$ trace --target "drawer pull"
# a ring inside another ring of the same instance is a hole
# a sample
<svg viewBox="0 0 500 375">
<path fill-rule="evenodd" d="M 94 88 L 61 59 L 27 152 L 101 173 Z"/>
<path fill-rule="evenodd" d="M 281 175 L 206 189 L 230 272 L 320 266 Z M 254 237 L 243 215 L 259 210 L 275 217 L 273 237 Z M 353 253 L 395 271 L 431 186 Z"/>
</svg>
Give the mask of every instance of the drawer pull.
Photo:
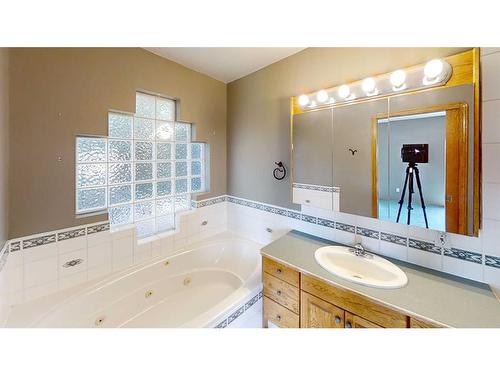
<svg viewBox="0 0 500 375">
<path fill-rule="evenodd" d="M 277 314 L 279 315 L 276 315 L 276 319 L 279 321 L 281 321 L 282 318 L 281 315 Z"/>
<path fill-rule="evenodd" d="M 335 322 L 336 324 L 340 324 L 341 320 L 342 319 L 338 316 L 335 317 Z"/>
<path fill-rule="evenodd" d="M 308 199 L 306 199 L 305 201 L 306 203 L 310 203 L 312 202 Z"/>
<path fill-rule="evenodd" d="M 282 294 L 281 290 L 277 290 L 277 292 L 276 292 L 278 296 L 281 296 Z"/>
<path fill-rule="evenodd" d="M 278 274 L 281 274 L 282 273 L 282 269 L 280 268 L 279 268 L 276 270 Z"/>
<path fill-rule="evenodd" d="M 346 324 L 346 328 L 352 328 L 352 323 L 348 321 Z"/>
</svg>

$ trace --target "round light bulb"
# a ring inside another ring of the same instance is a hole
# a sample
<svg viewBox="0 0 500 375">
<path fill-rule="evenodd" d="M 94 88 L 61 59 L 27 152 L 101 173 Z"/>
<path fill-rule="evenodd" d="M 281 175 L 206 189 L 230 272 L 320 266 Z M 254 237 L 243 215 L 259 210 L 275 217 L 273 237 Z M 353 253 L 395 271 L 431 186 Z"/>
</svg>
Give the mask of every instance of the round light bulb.
<svg viewBox="0 0 500 375">
<path fill-rule="evenodd" d="M 433 80 L 437 78 L 443 71 L 444 67 L 443 61 L 439 59 L 433 59 L 426 64 L 424 68 L 424 73 L 425 77 L 429 80 Z"/>
<path fill-rule="evenodd" d="M 375 91 L 376 83 L 374 79 L 370 77 L 368 78 L 367 78 L 362 81 L 362 90 L 367 94 L 373 93 Z"/>
<path fill-rule="evenodd" d="M 338 92 L 339 97 L 343 98 L 341 99 L 346 99 L 350 94 L 350 90 L 349 86 L 344 84 L 339 87 Z"/>
<path fill-rule="evenodd" d="M 405 82 L 406 78 L 406 74 L 404 70 L 396 70 L 391 74 L 390 79 L 391 84 L 395 87 L 393 88 L 399 88 L 403 86 Z"/>
<path fill-rule="evenodd" d="M 316 97 L 318 102 L 321 103 L 325 103 L 328 99 L 329 98 L 328 94 L 325 90 L 321 90 L 317 93 Z"/>
<path fill-rule="evenodd" d="M 299 105 L 303 107 L 307 105 L 309 102 L 309 97 L 307 95 L 303 94 L 301 95 L 300 95 L 298 99 Z"/>
</svg>

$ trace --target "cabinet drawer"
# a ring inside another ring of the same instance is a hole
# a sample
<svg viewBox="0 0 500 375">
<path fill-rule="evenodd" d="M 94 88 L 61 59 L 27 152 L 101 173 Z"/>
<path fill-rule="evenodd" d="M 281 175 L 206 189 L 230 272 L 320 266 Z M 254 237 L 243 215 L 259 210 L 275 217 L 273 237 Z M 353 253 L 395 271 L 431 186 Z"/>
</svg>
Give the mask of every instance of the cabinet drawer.
<svg viewBox="0 0 500 375">
<path fill-rule="evenodd" d="M 408 324 L 406 315 L 400 313 L 373 302 L 365 297 L 338 287 L 333 286 L 321 280 L 305 275 L 301 277 L 301 289 L 328 302 L 377 324 L 383 327 L 390 328 L 406 328 Z"/>
<path fill-rule="evenodd" d="M 333 196 L 332 192 L 322 191 L 309 189 L 299 188 L 293 187 L 293 203 L 304 205 L 311 206 L 328 210 L 332 210 L 333 206 Z"/>
<path fill-rule="evenodd" d="M 264 257 L 263 262 L 263 271 L 298 288 L 300 284 L 300 274 L 299 272 L 268 258 Z"/>
<path fill-rule="evenodd" d="M 299 328 L 299 315 L 294 313 L 265 296 L 264 295 L 263 300 L 264 318 L 265 322 L 270 321 L 278 326 L 282 328 Z"/>
<path fill-rule="evenodd" d="M 267 273 L 263 273 L 264 295 L 297 314 L 299 313 L 299 289 Z"/>
</svg>

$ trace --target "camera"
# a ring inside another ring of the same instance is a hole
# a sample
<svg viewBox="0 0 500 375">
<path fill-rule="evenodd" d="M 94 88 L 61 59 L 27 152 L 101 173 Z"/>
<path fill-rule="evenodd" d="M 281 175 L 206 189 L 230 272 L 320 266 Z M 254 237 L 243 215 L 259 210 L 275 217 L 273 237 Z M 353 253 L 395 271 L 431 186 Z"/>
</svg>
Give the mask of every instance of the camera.
<svg viewBox="0 0 500 375">
<path fill-rule="evenodd" d="M 428 144 L 403 144 L 401 151 L 401 156 L 402 162 L 407 163 L 428 163 Z"/>
</svg>

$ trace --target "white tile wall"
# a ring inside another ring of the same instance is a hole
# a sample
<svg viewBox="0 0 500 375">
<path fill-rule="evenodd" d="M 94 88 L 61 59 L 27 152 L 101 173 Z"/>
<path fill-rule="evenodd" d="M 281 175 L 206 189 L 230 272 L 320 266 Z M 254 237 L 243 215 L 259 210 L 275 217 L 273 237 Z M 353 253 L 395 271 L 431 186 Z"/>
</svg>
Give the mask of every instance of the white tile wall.
<svg viewBox="0 0 500 375">
<path fill-rule="evenodd" d="M 407 253 L 408 255 L 408 262 L 420 265 L 424 267 L 430 268 L 432 269 L 442 271 L 442 260 L 443 256 L 441 255 L 415 249 L 408 247 Z"/>
<path fill-rule="evenodd" d="M 153 258 L 170 256 L 183 247 L 202 239 L 216 234 L 227 229 L 227 218 L 226 201 L 188 211 L 180 216 L 176 232 L 163 234 L 139 241 L 137 239 L 134 226 L 123 227 L 118 230 L 106 230 L 95 233 L 85 233 L 80 237 L 65 239 L 60 237 L 56 242 L 19 250 L 8 254 L 7 261 L 0 274 L 0 324 L 10 305 L 24 302 L 105 276 L 133 265 L 149 261 Z M 80 260 L 78 264 L 68 267 L 63 267 L 66 263 L 74 260 Z M 58 233 L 82 229 L 86 227 L 76 227 L 58 231 Z M 35 235 L 20 239 L 11 240 L 10 243 L 42 236 Z"/>
<path fill-rule="evenodd" d="M 499 166 L 500 156 L 500 48 L 481 48 L 482 107 L 482 144 L 483 214 L 482 229 L 480 234 L 482 251 L 485 255 L 500 257 L 500 243 L 499 239 L 500 227 L 500 170 Z M 500 268 L 484 266 L 483 271 L 483 281 L 500 286 Z"/>
<path fill-rule="evenodd" d="M 500 114 L 500 100 L 493 100 L 491 101 L 487 101 L 482 103 L 482 134 L 483 144 L 494 143 L 500 143 L 500 128 L 499 124 Z"/>
<path fill-rule="evenodd" d="M 500 257 L 500 248 L 499 244 L 500 240 L 500 221 L 493 220 L 487 219 L 483 220 L 482 240 L 482 244 L 484 252 L 491 255 L 495 256 Z"/>
</svg>

